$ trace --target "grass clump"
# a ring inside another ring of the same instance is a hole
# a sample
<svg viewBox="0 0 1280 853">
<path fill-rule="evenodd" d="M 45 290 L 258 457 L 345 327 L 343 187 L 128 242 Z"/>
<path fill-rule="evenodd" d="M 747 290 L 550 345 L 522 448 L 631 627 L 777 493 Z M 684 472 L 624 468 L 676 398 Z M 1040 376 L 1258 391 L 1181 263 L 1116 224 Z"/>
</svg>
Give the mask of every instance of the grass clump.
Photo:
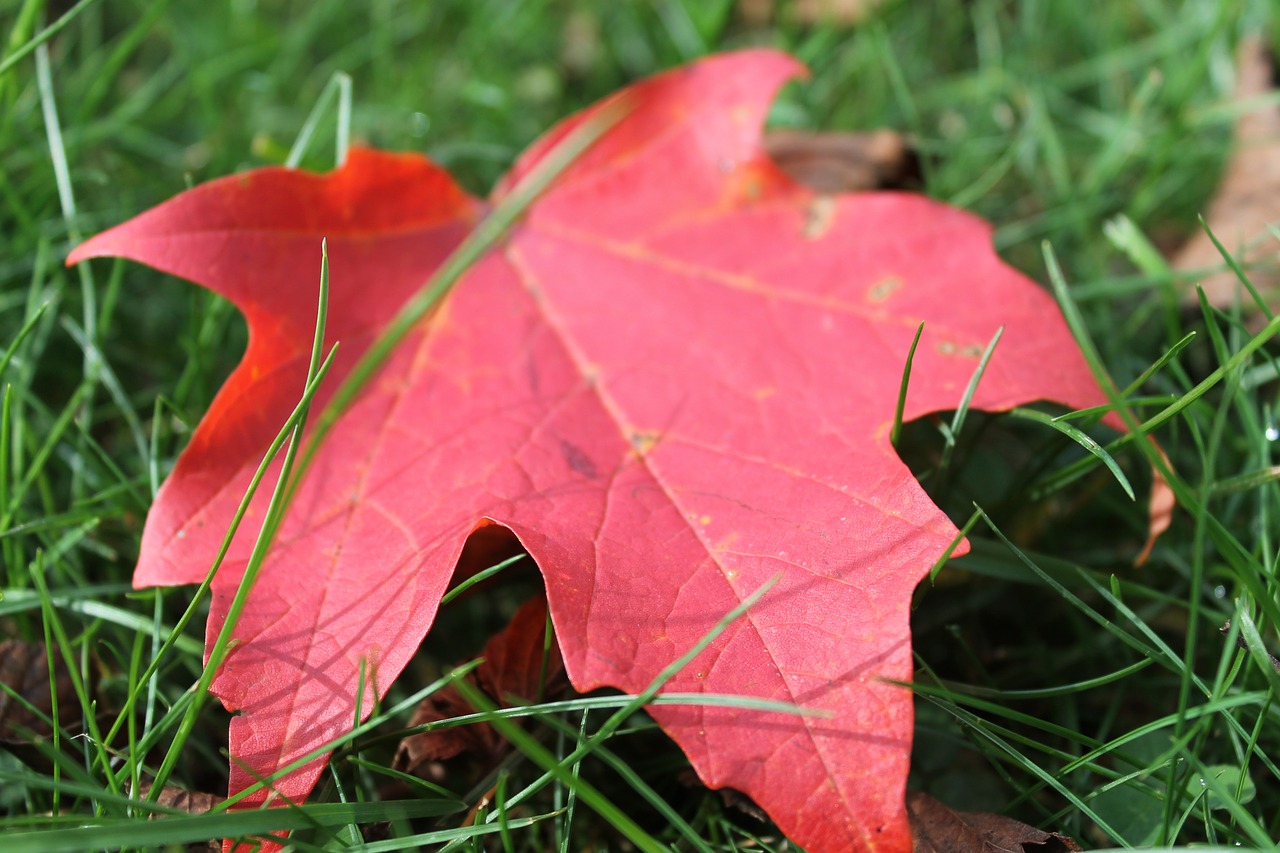
<svg viewBox="0 0 1280 853">
<path fill-rule="evenodd" d="M 174 780 L 194 790 L 225 791 L 225 714 L 196 700 L 204 641 L 185 591 L 129 590 L 143 517 L 165 474 L 244 344 L 243 324 L 223 301 L 143 269 L 108 263 L 62 268 L 70 245 L 193 184 L 251 166 L 287 162 L 324 169 L 350 140 L 425 151 L 483 193 L 531 139 L 557 119 L 638 77 L 715 50 L 766 43 L 791 50 L 811 65 L 813 80 L 786 89 L 773 112 L 774 124 L 816 128 L 894 127 L 911 132 L 922 155 L 925 191 L 991 219 L 1004 257 L 1046 283 L 1045 240 L 1060 263 L 1063 286 L 1105 369 L 1168 454 L 1167 465 L 1139 440 L 1108 448 L 1139 492 L 1151 465 L 1162 466 L 1180 505 L 1144 569 L 1132 569 L 1147 519 L 1098 461 L 1043 424 L 969 414 L 949 444 L 930 423 L 903 426 L 933 496 L 960 522 L 975 516 L 973 553 L 947 565 L 922 590 L 914 621 L 919 719 L 912 782 L 957 807 L 1001 811 L 1092 845 L 1280 845 L 1280 677 L 1272 663 L 1280 624 L 1275 323 L 1260 332 L 1241 307 L 1181 306 L 1175 278 L 1142 247 L 1169 245 L 1195 228 L 1229 147 L 1231 58 L 1242 33 L 1271 28 L 1267 3 L 1167 0 L 1101 6 L 1050 2 L 890 3 L 858 26 L 804 22 L 786 12 L 749 26 L 729 1 L 584 4 L 448 0 L 433 4 L 318 2 L 297 6 L 0 0 L 7 59 L 0 59 L 0 370 L 4 396 L 0 416 L 0 639 L 46 643 L 56 698 L 45 738 L 0 749 L 0 820 L 9 850 L 153 847 L 264 831 L 251 814 L 172 815 L 173 805 L 141 796 L 186 719 Z M 597 696 L 534 709 L 536 741 L 495 770 L 481 793 L 396 777 L 390 751 L 413 703 L 463 676 L 451 656 L 427 648 L 382 709 L 341 743 L 314 802 L 294 809 L 300 847 L 354 846 L 376 824 L 378 851 L 432 844 L 536 850 L 618 846 L 617 825 L 636 842 L 725 851 L 751 842 L 779 849 L 777 833 L 679 778 L 685 761 L 642 714 L 608 719 Z M 455 624 L 493 624 L 510 611 L 513 594 L 458 597 L 441 616 Z M 413 799 L 385 799 L 389 779 L 413 791 Z"/>
</svg>

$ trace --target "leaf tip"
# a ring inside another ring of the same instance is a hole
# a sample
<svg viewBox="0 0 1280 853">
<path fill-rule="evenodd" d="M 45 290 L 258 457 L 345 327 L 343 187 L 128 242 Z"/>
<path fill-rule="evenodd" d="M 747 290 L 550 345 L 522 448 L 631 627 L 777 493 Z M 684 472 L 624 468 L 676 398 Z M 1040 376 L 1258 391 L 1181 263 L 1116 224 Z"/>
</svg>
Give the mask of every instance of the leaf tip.
<svg viewBox="0 0 1280 853">
<path fill-rule="evenodd" d="M 71 267 L 88 258 L 100 256 L 101 253 L 94 250 L 94 245 L 97 241 L 97 236 L 82 242 L 70 251 L 65 260 L 65 266 Z"/>
</svg>

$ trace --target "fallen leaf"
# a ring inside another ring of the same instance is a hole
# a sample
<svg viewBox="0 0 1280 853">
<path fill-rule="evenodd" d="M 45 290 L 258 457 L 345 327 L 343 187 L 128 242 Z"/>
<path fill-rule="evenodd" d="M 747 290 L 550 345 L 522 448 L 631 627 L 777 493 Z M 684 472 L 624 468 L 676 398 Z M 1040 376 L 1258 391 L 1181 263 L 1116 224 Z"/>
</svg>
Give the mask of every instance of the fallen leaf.
<svg viewBox="0 0 1280 853">
<path fill-rule="evenodd" d="M 191 814 L 203 814 L 210 811 L 225 799 L 210 793 L 190 790 L 175 786 L 165 785 L 156 799 L 157 803 L 162 806 Z M 152 787 L 149 783 L 143 783 L 138 786 L 138 799 L 146 799 L 150 794 Z"/>
<path fill-rule="evenodd" d="M 189 790 L 175 786 L 164 785 L 155 801 L 161 806 L 190 814 L 204 814 L 210 811 L 221 802 L 224 798 L 206 792 Z M 199 851 L 220 851 L 224 847 L 220 839 L 210 839 L 203 842 L 189 842 L 182 847 L 189 853 L 199 853 Z M 138 786 L 137 799 L 146 799 L 152 790 L 150 783 L 143 783 Z M 153 813 L 150 819 L 163 819 L 163 813 Z"/>
<path fill-rule="evenodd" d="M 870 15 L 875 9 L 884 4 L 885 0 L 740 0 L 739 5 L 740 12 L 749 25 L 759 26 L 769 23 L 780 10 L 787 20 L 805 24 L 853 25 L 860 22 Z"/>
<path fill-rule="evenodd" d="M 1159 537 L 1171 527 L 1176 501 L 1176 496 L 1170 483 L 1157 466 L 1152 471 L 1152 483 L 1149 491 L 1148 508 L 1148 535 L 1143 547 L 1133 562 L 1135 567 L 1141 567 L 1147 562 Z M 1171 471 L 1173 463 L 1152 437 L 1151 443 Z"/>
<path fill-rule="evenodd" d="M 996 328 L 1006 329 L 971 403 L 995 411 L 1043 398 L 1081 407 L 1105 402 L 1050 296 L 995 256 L 986 222 L 914 194 L 819 195 L 786 177 L 760 150 L 760 129 L 774 91 L 801 68 L 790 57 L 764 50 L 711 58 L 631 87 L 628 117 L 578 160 L 411 335 L 329 435 L 285 517 L 212 689 L 231 710 L 232 793 L 348 731 L 399 674 L 429 627 L 468 535 L 482 524 L 509 527 L 540 567 L 567 674 L 581 693 L 606 685 L 638 693 L 744 599 L 777 576 L 776 586 L 663 688 L 668 691 L 747 695 L 806 707 L 808 716 L 732 707 L 654 705 L 651 716 L 677 741 L 706 785 L 741 789 L 807 850 L 906 850 L 911 843 L 903 798 L 912 727 L 911 658 L 908 613 L 912 588 L 958 534 L 897 457 L 889 439 L 906 352 L 924 321 L 904 417 L 955 408 Z M 311 342 L 320 239 L 329 238 L 332 282 L 329 339 L 343 342 L 327 388 L 333 388 L 376 333 L 485 210 L 425 158 L 360 150 L 327 176 L 270 167 L 202 185 L 81 245 L 68 260 L 118 254 L 198 282 L 234 301 L 250 322 L 250 347 L 198 428 L 146 520 L 136 585 L 193 583 L 205 575 L 254 466 L 301 392 Z M 259 494 L 215 581 L 207 637 L 219 633 L 267 499 Z M 531 147 L 493 194 L 501 200 L 591 110 L 566 122 Z M 273 782 L 281 797 L 301 801 L 322 771 L 323 757 Z M 354 709 L 364 670 L 373 677 L 362 708 Z M 277 799 L 259 791 L 245 805 Z"/>
<path fill-rule="evenodd" d="M 512 696 L 527 701 L 541 701 L 558 698 L 567 686 L 558 646 L 544 651 L 544 639 L 547 616 L 546 598 L 540 595 L 523 604 L 507 626 L 488 641 L 482 653 L 482 663 L 465 676 L 500 707 L 510 707 Z M 396 769 L 443 781 L 448 775 L 441 763 L 463 756 L 476 759 L 485 771 L 509 749 L 506 741 L 486 722 L 422 732 L 403 738 L 398 748 L 395 761 Z M 450 686 L 428 697 L 417 707 L 408 724 L 415 727 L 474 713 L 475 709 L 463 699 L 455 687 Z"/>
<path fill-rule="evenodd" d="M 54 658 L 55 687 L 51 690 L 49 661 L 45 644 L 12 639 L 0 641 L 0 682 L 4 687 L 0 692 L 0 744 L 29 744 L 52 736 L 50 721 L 54 718 L 52 699 L 56 695 L 60 725 L 65 729 L 77 726 L 82 718 L 82 709 L 71 678 L 61 658 Z"/>
<path fill-rule="evenodd" d="M 1263 104 L 1242 113 L 1235 124 L 1233 150 L 1222 179 L 1204 217 L 1209 228 L 1227 251 L 1240 261 L 1251 282 L 1274 309 L 1280 286 L 1280 242 L 1268 228 L 1280 224 L 1280 100 L 1276 100 L 1272 59 L 1265 40 L 1257 35 L 1245 38 L 1238 47 L 1236 102 L 1244 103 L 1271 95 Z M 1211 304 L 1226 309 L 1240 300 L 1247 311 L 1256 310 L 1252 299 L 1232 270 L 1224 268 L 1223 257 L 1206 232 L 1200 230 L 1170 259 L 1173 269 L 1186 273 L 1216 270 L 1197 280 Z M 1193 290 L 1187 300 L 1193 304 L 1198 300 Z"/>
<path fill-rule="evenodd" d="M 867 18 L 872 12 L 885 3 L 885 0 L 793 0 L 789 11 L 795 20 L 807 23 L 821 23 L 850 25 L 858 23 Z"/>
<path fill-rule="evenodd" d="M 1055 833 L 1047 833 L 1007 817 L 985 812 L 956 812 L 925 793 L 908 792 L 907 801 L 914 853 L 1067 853 L 1081 849 L 1071 838 Z"/>
<path fill-rule="evenodd" d="M 813 133 L 791 130 L 772 130 L 764 135 L 764 149 L 774 162 L 791 178 L 821 193 L 853 192 L 872 189 L 902 188 L 920 181 L 919 164 L 915 153 L 899 133 L 884 129 L 863 133 Z"/>
</svg>

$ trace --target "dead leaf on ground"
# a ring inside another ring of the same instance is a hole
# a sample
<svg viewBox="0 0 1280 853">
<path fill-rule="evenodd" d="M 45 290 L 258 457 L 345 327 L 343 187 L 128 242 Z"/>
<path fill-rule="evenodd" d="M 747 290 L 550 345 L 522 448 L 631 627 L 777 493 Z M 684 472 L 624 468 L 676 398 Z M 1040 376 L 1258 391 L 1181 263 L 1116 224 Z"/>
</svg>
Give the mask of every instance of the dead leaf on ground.
<svg viewBox="0 0 1280 853">
<path fill-rule="evenodd" d="M 1246 652 L 1250 652 L 1250 649 L 1243 635 L 1238 635 L 1236 639 L 1237 646 Z M 1280 674 L 1280 659 L 1268 652 L 1267 655 L 1274 669 Z M 1219 630 L 1224 636 L 1228 634 L 1231 628 L 1231 622 L 1229 619 Z"/>
<path fill-rule="evenodd" d="M 743 19 L 750 25 L 758 26 L 770 23 L 779 12 L 789 21 L 806 24 L 829 24 L 849 26 L 860 22 L 876 9 L 884 4 L 885 0 L 741 0 L 739 7 Z"/>
<path fill-rule="evenodd" d="M 1204 220 L 1227 250 L 1242 261 L 1251 282 L 1273 307 L 1280 301 L 1280 243 L 1267 228 L 1280 223 L 1280 102 L 1273 97 L 1265 103 L 1240 115 L 1234 130 L 1234 150 Z M 1248 307 L 1253 302 L 1231 269 L 1224 269 L 1223 257 L 1202 229 L 1173 255 L 1170 265 L 1179 272 L 1188 273 L 1212 268 L 1222 270 L 1198 279 L 1211 305 L 1226 308 L 1239 299 Z M 1262 98 L 1275 93 L 1273 60 L 1265 40 L 1257 35 L 1243 39 L 1238 52 L 1235 100 L 1241 103 Z M 1198 300 L 1193 289 L 1186 298 L 1192 305 Z"/>
<path fill-rule="evenodd" d="M 1134 567 L 1142 567 L 1149 558 L 1158 539 L 1171 526 L 1174 508 L 1176 508 L 1176 496 L 1170 484 L 1159 467 L 1153 467 L 1148 507 L 1148 537 L 1140 553 L 1134 560 Z M 1168 456 L 1153 438 L 1148 438 L 1171 471 L 1172 463 Z"/>
<path fill-rule="evenodd" d="M 488 641 L 482 654 L 483 663 L 466 677 L 500 706 L 510 707 L 509 697 L 535 700 L 558 697 L 566 690 L 567 682 L 558 646 L 553 642 L 549 651 L 543 649 L 548 606 L 544 596 L 539 595 L 523 604 L 507 626 Z M 396 769 L 439 781 L 463 769 L 451 765 L 455 759 L 469 758 L 486 771 L 509 749 L 506 741 L 487 723 L 479 723 L 419 733 L 402 739 L 395 760 Z M 473 713 L 474 709 L 461 697 L 456 689 L 449 687 L 425 699 L 415 711 L 408 725 L 419 726 Z"/>
<path fill-rule="evenodd" d="M 156 800 L 157 805 L 191 814 L 203 814 L 209 812 L 225 798 L 207 792 L 195 791 L 171 785 L 165 785 Z M 153 786 L 149 783 L 141 783 L 138 787 L 138 799 L 148 798 Z"/>
<path fill-rule="evenodd" d="M 208 813 L 225 798 L 210 793 L 190 790 L 166 784 L 162 789 L 156 801 L 160 806 L 195 815 Z M 213 853 L 219 853 L 223 848 L 221 839 L 210 839 L 203 842 L 189 842 L 182 847 L 189 853 L 199 853 L 204 850 Z M 148 798 L 152 788 L 151 783 L 143 783 L 138 786 L 138 799 Z M 162 814 L 152 814 L 154 819 Z"/>
<path fill-rule="evenodd" d="M 53 693 L 50 689 L 50 671 L 45 644 L 12 639 L 0 641 L 0 683 L 7 689 L 0 689 L 0 742 L 8 744 L 27 744 L 53 735 L 49 722 L 53 717 L 52 699 Z M 81 719 L 81 707 L 65 665 L 59 656 L 54 662 L 59 721 L 64 729 L 75 727 Z"/>
<path fill-rule="evenodd" d="M 915 152 L 904 137 L 894 131 L 883 129 L 867 132 L 809 132 L 790 130 L 775 130 L 767 132 L 764 138 L 764 147 L 769 156 L 793 179 L 821 193 L 855 192 L 864 190 L 902 188 L 920 183 L 919 161 Z"/>
<path fill-rule="evenodd" d="M 985 812 L 957 812 L 926 794 L 917 792 L 907 792 L 907 803 L 914 853 L 1063 853 L 1082 850 L 1073 839 L 1056 833 L 1047 833 L 1007 817 Z"/>
</svg>

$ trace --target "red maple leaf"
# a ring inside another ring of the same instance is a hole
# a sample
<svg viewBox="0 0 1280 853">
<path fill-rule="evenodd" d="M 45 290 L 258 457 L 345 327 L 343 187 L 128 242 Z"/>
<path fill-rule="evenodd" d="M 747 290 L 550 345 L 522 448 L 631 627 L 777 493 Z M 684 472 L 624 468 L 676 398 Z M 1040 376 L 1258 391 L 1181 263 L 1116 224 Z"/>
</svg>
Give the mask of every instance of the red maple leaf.
<svg viewBox="0 0 1280 853">
<path fill-rule="evenodd" d="M 954 408 L 997 327 L 1006 328 L 972 403 L 991 411 L 1045 398 L 1080 407 L 1104 402 L 1049 295 L 994 256 L 987 223 L 915 194 L 819 195 L 785 177 L 759 149 L 760 128 L 773 92 L 800 68 L 780 53 L 754 51 L 712 58 L 633 86 L 630 114 L 566 172 L 403 344 L 332 431 L 295 495 L 212 689 L 231 710 L 232 794 L 350 729 L 363 661 L 369 661 L 382 695 L 426 634 L 468 535 L 492 522 L 511 529 L 540 566 L 568 675 L 580 692 L 607 685 L 636 693 L 774 575 L 782 580 L 664 689 L 767 697 L 824 713 L 806 717 L 738 708 L 662 705 L 651 710 L 710 787 L 731 786 L 755 798 L 790 837 L 812 851 L 911 849 L 903 797 L 912 728 L 911 675 L 908 609 L 912 589 L 957 533 L 896 456 L 889 435 L 904 361 L 917 326 L 924 321 L 904 416 Z M 320 238 L 329 239 L 332 281 L 329 339 L 342 342 L 330 389 L 392 315 L 487 210 L 421 156 L 354 150 L 344 166 L 322 177 L 273 167 L 204 184 L 82 245 L 69 259 L 122 255 L 199 283 L 232 300 L 249 319 L 250 345 L 158 496 L 146 523 L 136 585 L 195 583 L 206 573 L 250 474 L 302 391 L 313 326 Z M 253 541 L 242 532 L 215 581 L 208 637 L 217 636 Z M 301 801 L 321 773 L 323 758 L 274 782 L 281 795 Z M 536 143 L 495 195 L 528 171 L 581 116 Z"/>
</svg>

